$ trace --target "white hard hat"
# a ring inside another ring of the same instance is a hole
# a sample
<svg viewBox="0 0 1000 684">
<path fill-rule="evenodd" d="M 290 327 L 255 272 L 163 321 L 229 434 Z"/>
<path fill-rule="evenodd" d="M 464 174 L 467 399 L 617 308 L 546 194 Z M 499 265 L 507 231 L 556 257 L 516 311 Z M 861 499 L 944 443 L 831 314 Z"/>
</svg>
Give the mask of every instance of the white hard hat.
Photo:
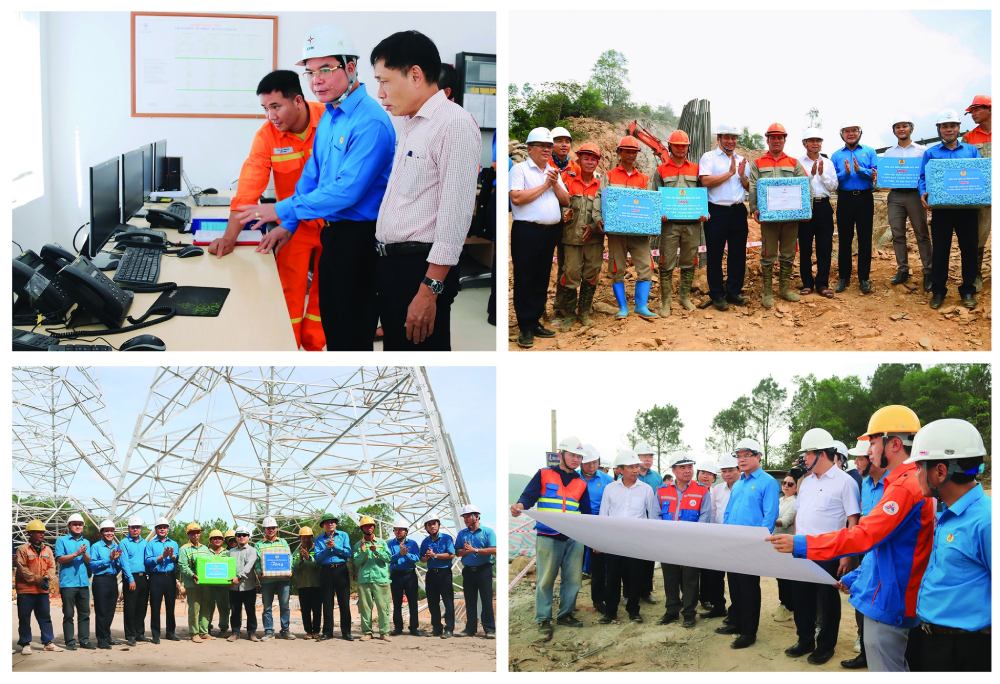
<svg viewBox="0 0 1000 684">
<path fill-rule="evenodd" d="M 325 25 L 316 28 L 309 32 L 304 40 L 301 60 L 296 63 L 297 66 L 303 66 L 307 60 L 315 57 L 336 56 L 334 57 L 345 56 L 358 57 L 359 54 L 350 38 L 341 30 L 331 25 Z"/>
<path fill-rule="evenodd" d="M 263 519 L 262 525 L 264 528 L 271 527 L 276 527 L 278 526 L 277 522 L 275 518 L 271 516 L 268 516 Z"/>
<path fill-rule="evenodd" d="M 550 134 L 553 140 L 559 137 L 566 137 L 572 139 L 572 134 L 565 128 L 560 126 L 551 130 Z"/>
<path fill-rule="evenodd" d="M 802 137 L 803 141 L 810 139 L 816 139 L 823 140 L 824 138 L 822 131 L 818 128 L 814 127 L 809 127 L 803 132 Z"/>
<path fill-rule="evenodd" d="M 170 525 L 170 521 L 165 517 L 162 516 L 156 520 L 156 526 L 159 526 L 164 525 L 168 526 Z"/>
<path fill-rule="evenodd" d="M 656 452 L 652 446 L 645 442 L 641 442 L 636 445 L 634 449 L 636 454 L 644 455 L 647 454 L 655 454 Z"/>
<path fill-rule="evenodd" d="M 235 529 L 235 535 L 241 535 L 243 534 L 250 535 L 251 531 L 245 526 L 241 525 Z"/>
<path fill-rule="evenodd" d="M 464 516 L 470 514 L 481 514 L 480 510 L 472 503 L 464 505 L 459 515 Z"/>
<path fill-rule="evenodd" d="M 401 518 L 396 518 L 393 523 L 393 529 L 400 528 L 408 530 L 410 526 L 408 522 Z"/>
<path fill-rule="evenodd" d="M 559 451 L 567 451 L 581 456 L 585 455 L 581 441 L 575 436 L 568 436 L 559 442 L 557 449 Z"/>
<path fill-rule="evenodd" d="M 763 448 L 757 440 L 752 438 L 741 438 L 736 445 L 734 451 L 749 450 L 759 454 L 763 453 Z"/>
<path fill-rule="evenodd" d="M 81 514 L 77 513 L 73 513 L 67 520 L 67 524 L 76 522 L 80 523 L 84 523 L 84 520 Z"/>
<path fill-rule="evenodd" d="M 839 440 L 834 440 L 833 443 L 836 449 L 837 453 L 841 455 L 846 460 L 848 456 L 848 450 L 845 443 Z"/>
<path fill-rule="evenodd" d="M 927 460 L 946 460 L 985 457 L 986 451 L 983 440 L 978 430 L 970 422 L 959 419 L 940 419 L 923 426 L 914 438 L 910 456 L 904 463 L 911 463 Z"/>
<path fill-rule="evenodd" d="M 867 457 L 870 446 L 869 440 L 858 440 L 855 446 L 848 450 L 848 455 L 856 457 Z"/>
<path fill-rule="evenodd" d="M 616 454 L 614 465 L 614 467 L 633 465 L 638 465 L 640 462 L 638 456 L 635 451 L 627 448 L 618 448 Z"/>
<path fill-rule="evenodd" d="M 736 127 L 729 124 L 719 124 L 716 129 L 716 135 L 736 135 L 738 136 L 742 133 Z"/>
<path fill-rule="evenodd" d="M 584 454 L 583 463 L 587 463 L 597 461 L 600 466 L 601 457 L 597 449 L 593 446 L 589 444 L 584 444 L 583 447 Z"/>
<path fill-rule="evenodd" d="M 106 529 L 110 529 L 114 530 L 116 526 L 114 522 L 109 519 L 106 519 L 100 523 L 99 530 L 102 531 Z"/>
<path fill-rule="evenodd" d="M 530 131 L 526 140 L 526 144 L 539 143 L 544 143 L 553 144 L 553 139 L 551 133 L 546 127 L 537 127 Z"/>
<path fill-rule="evenodd" d="M 955 110 L 944 110 L 939 114 L 935 123 L 939 125 L 946 123 L 952 123 L 961 124 L 961 118 Z"/>
<path fill-rule="evenodd" d="M 697 472 L 698 471 L 704 471 L 712 473 L 716 476 L 720 476 L 720 471 L 719 467 L 716 463 L 708 461 L 698 462 L 695 468 Z"/>
<path fill-rule="evenodd" d="M 848 128 L 857 127 L 861 131 L 862 127 L 860 123 L 852 122 L 843 124 L 840 128 L 841 134 L 844 129 Z"/>
<path fill-rule="evenodd" d="M 835 448 L 834 440 L 829 432 L 821 428 L 813 428 L 806 431 L 801 438 L 801 444 L 799 453 Z"/>
<path fill-rule="evenodd" d="M 696 461 L 688 456 L 684 455 L 678 455 L 673 458 L 670 463 L 671 468 L 690 464 L 695 465 Z"/>
<path fill-rule="evenodd" d="M 737 458 L 732 454 L 724 454 L 719 458 L 718 463 L 720 470 L 726 468 L 734 468 L 738 467 Z"/>
<path fill-rule="evenodd" d="M 143 519 L 139 516 L 133 516 L 128 519 L 128 527 L 136 526 L 143 527 Z"/>
<path fill-rule="evenodd" d="M 914 122 L 913 124 L 912 118 L 908 118 L 910 115 L 900 115 L 901 118 L 896 118 L 892 123 L 893 128 L 897 123 L 908 123 L 911 127 L 914 127 Z"/>
</svg>

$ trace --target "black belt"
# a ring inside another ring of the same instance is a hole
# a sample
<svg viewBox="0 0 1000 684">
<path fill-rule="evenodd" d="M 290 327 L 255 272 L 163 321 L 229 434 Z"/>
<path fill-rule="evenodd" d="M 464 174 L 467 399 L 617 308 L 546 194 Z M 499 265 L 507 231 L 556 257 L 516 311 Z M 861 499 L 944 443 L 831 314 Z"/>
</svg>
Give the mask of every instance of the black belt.
<svg viewBox="0 0 1000 684">
<path fill-rule="evenodd" d="M 390 573 L 390 577 L 398 577 L 415 574 L 416 570 L 406 570 L 404 571 L 398 571 Z"/>
<path fill-rule="evenodd" d="M 136 573 L 132 573 L 133 575 L 133 577 L 142 576 L 146 576 L 146 573 L 144 572 L 140 572 Z"/>
<path fill-rule="evenodd" d="M 330 564 L 321 566 L 321 570 L 335 569 L 346 568 L 348 564 L 344 563 L 337 564 Z"/>
<path fill-rule="evenodd" d="M 829 202 L 831 198 L 827 197 L 817 197 L 813 198 L 813 203 L 816 203 Z"/>
<path fill-rule="evenodd" d="M 478 571 L 478 570 L 491 568 L 491 564 L 487 563 L 486 564 L 476 565 L 466 565 L 462 568 L 466 570 Z"/>
<path fill-rule="evenodd" d="M 559 227 L 562 225 L 559 222 L 551 224 L 547 224 L 533 221 L 519 220 L 515 220 L 511 223 L 516 224 L 520 224 L 536 226 L 542 228 L 552 228 Z"/>
<path fill-rule="evenodd" d="M 149 574 L 156 575 L 172 575 L 175 573 L 172 571 L 170 572 L 153 572 Z"/>
<path fill-rule="evenodd" d="M 873 192 L 870 188 L 865 190 L 842 190 L 838 191 L 838 194 L 844 194 L 852 196 L 867 194 L 871 194 Z"/>
<path fill-rule="evenodd" d="M 450 572 L 451 571 L 451 567 L 447 567 L 449 568 L 428 568 L 427 573 L 433 572 L 442 572 L 446 571 Z"/>
<path fill-rule="evenodd" d="M 388 244 L 376 242 L 375 249 L 376 253 L 380 256 L 416 255 L 414 254 L 427 255 L 431 250 L 433 245 L 431 243 L 415 242 L 412 241 Z"/>
<path fill-rule="evenodd" d="M 914 193 L 918 192 L 918 188 L 892 188 L 889 192 L 910 193 Z"/>
<path fill-rule="evenodd" d="M 971 635 L 978 634 L 991 635 L 991 625 L 980 630 L 974 631 L 970 631 L 927 623 L 921 623 L 920 628 L 923 632 L 932 635 Z"/>
</svg>

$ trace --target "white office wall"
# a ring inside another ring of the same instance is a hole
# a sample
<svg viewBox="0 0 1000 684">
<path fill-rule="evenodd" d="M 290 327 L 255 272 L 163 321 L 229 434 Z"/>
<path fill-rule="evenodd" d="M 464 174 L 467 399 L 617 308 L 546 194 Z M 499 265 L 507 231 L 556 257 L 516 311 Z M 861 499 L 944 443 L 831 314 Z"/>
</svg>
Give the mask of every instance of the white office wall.
<svg viewBox="0 0 1000 684">
<path fill-rule="evenodd" d="M 130 114 L 130 13 L 45 13 L 42 31 L 44 128 L 47 148 L 45 196 L 13 212 L 13 236 L 23 247 L 37 249 L 48 241 L 69 246 L 74 230 L 89 219 L 88 167 L 155 140 L 168 139 L 168 154 L 183 157 L 185 170 L 193 184 L 225 191 L 237 177 L 253 135 L 264 120 L 188 118 L 133 118 Z M 299 69 L 293 65 L 300 57 L 303 40 L 311 27 L 328 23 L 340 24 L 352 36 L 360 55 L 360 77 L 373 97 L 377 96 L 367 55 L 381 39 L 399 30 L 416 29 L 430 36 L 436 43 L 444 61 L 453 63 L 457 52 L 496 53 L 495 13 L 363 13 L 259 12 L 278 15 L 278 68 Z"/>
</svg>

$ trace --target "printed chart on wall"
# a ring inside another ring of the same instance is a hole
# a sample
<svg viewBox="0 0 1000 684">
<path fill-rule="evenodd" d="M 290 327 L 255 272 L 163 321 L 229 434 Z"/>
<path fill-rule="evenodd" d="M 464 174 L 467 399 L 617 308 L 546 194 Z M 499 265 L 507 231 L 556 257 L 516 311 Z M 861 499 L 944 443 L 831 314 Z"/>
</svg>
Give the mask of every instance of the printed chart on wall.
<svg viewBox="0 0 1000 684">
<path fill-rule="evenodd" d="M 132 115 L 151 117 L 214 117 L 255 118 L 260 116 L 253 95 L 261 75 L 276 68 L 277 17 L 267 16 L 148 13 L 133 12 L 132 17 Z"/>
</svg>

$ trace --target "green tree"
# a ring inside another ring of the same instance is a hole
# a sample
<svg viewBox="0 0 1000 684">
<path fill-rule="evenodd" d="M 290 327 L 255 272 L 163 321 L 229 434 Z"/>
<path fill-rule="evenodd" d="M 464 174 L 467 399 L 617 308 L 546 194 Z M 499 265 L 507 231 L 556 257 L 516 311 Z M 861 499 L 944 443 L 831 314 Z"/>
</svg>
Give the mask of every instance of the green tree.
<svg viewBox="0 0 1000 684">
<path fill-rule="evenodd" d="M 922 367 L 918 364 L 881 364 L 869 380 L 871 405 L 872 411 L 882 406 L 894 404 L 906 403 L 902 400 L 901 387 L 904 377 L 911 372 L 919 372 Z"/>
<path fill-rule="evenodd" d="M 678 409 L 669 403 L 663 406 L 655 405 L 647 411 L 640 410 L 636 412 L 633 429 L 628 435 L 633 446 L 640 441 L 648 442 L 655 448 L 657 459 L 657 471 L 662 473 L 661 460 L 661 455 L 677 449 L 681 448 L 680 432 L 683 427 L 683 423 L 680 419 Z"/>
<path fill-rule="evenodd" d="M 760 381 L 751 393 L 747 409 L 749 417 L 749 423 L 764 449 L 762 464 L 767 469 L 770 453 L 770 442 L 774 435 L 784 422 L 782 407 L 787 397 L 787 391 L 778 384 L 771 375 Z"/>
<path fill-rule="evenodd" d="M 869 391 L 857 376 L 823 378 L 821 381 L 811 374 L 804 377 L 794 377 L 795 389 L 785 414 L 790 436 L 781 454 L 781 462 L 771 464 L 778 467 L 788 467 L 797 455 L 801 442 L 801 437 L 808 430 L 815 427 L 826 429 L 837 439 L 852 447 L 856 436 L 863 433 L 872 412 Z"/>
<path fill-rule="evenodd" d="M 738 145 L 749 150 L 764 150 L 764 139 L 762 134 L 750 132 L 748 127 L 744 126 L 738 141 Z"/>
<path fill-rule="evenodd" d="M 631 95 L 627 87 L 628 77 L 628 62 L 624 54 L 616 50 L 612 49 L 602 53 L 593 66 L 590 84 L 599 92 L 603 102 L 608 107 L 624 108 L 629 106 L 631 99 Z"/>
<path fill-rule="evenodd" d="M 713 435 L 706 439 L 706 444 L 712 451 L 724 453 L 731 453 L 735 448 L 737 441 L 748 433 L 749 416 L 747 410 L 748 398 L 744 396 L 734 401 L 732 405 L 716 414 L 712 423 Z"/>
</svg>

